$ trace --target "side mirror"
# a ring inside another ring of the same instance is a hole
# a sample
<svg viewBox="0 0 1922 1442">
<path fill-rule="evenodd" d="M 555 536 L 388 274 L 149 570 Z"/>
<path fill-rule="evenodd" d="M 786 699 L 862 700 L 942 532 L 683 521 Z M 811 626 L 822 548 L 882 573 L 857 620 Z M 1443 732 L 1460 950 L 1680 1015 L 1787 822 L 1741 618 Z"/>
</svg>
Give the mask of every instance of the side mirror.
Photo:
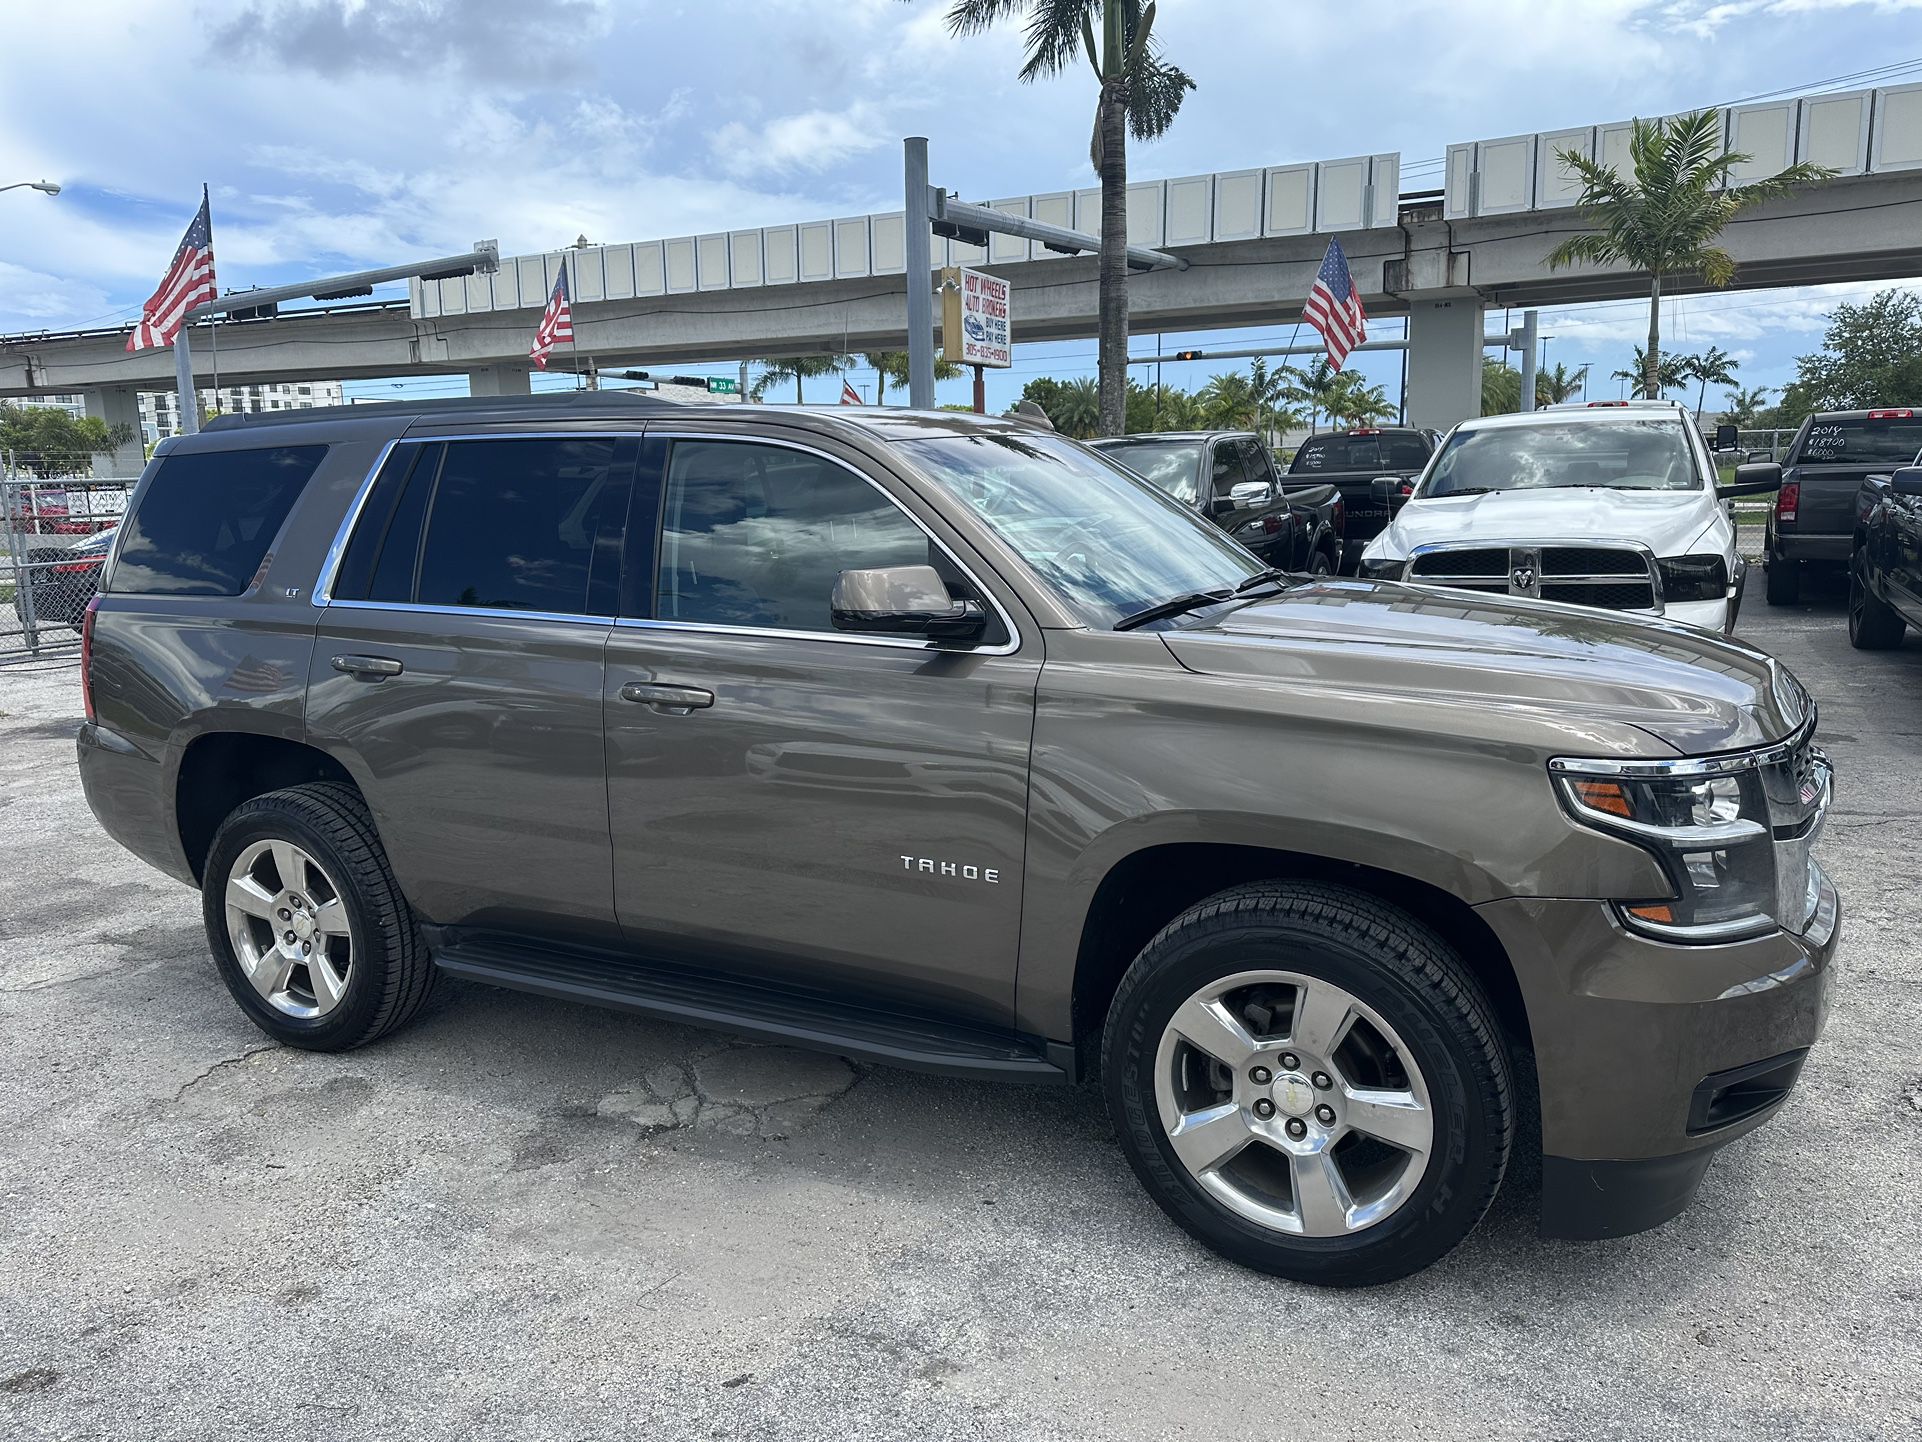
<svg viewBox="0 0 1922 1442">
<path fill-rule="evenodd" d="M 1733 451 L 1739 447 L 1739 428 L 1733 424 L 1721 424 L 1716 427 L 1713 446 L 1716 451 Z"/>
<path fill-rule="evenodd" d="M 1762 490 L 1778 490 L 1783 480 L 1783 467 L 1775 461 L 1760 461 L 1736 466 L 1734 486 L 1743 487 L 1758 487 Z M 1751 489 L 1740 492 L 1746 494 L 1759 493 Z"/>
<path fill-rule="evenodd" d="M 1229 497 L 1236 507 L 1246 507 L 1267 505 L 1275 498 L 1273 488 L 1265 482 L 1241 482 L 1230 488 Z"/>
<path fill-rule="evenodd" d="M 1405 499 L 1407 493 L 1403 489 L 1410 484 L 1399 476 L 1381 476 L 1373 479 L 1370 484 L 1371 496 L 1376 503 L 1385 506 L 1392 506 L 1397 500 Z"/>
<path fill-rule="evenodd" d="M 1895 493 L 1911 496 L 1922 496 L 1922 466 L 1911 466 L 1896 470 L 1891 477 L 1891 488 Z"/>
<path fill-rule="evenodd" d="M 973 601 L 953 599 L 935 568 L 925 565 L 840 571 L 831 595 L 831 622 L 836 629 L 856 633 L 923 636 L 934 641 L 974 641 L 986 630 L 987 618 L 981 607 Z"/>
</svg>

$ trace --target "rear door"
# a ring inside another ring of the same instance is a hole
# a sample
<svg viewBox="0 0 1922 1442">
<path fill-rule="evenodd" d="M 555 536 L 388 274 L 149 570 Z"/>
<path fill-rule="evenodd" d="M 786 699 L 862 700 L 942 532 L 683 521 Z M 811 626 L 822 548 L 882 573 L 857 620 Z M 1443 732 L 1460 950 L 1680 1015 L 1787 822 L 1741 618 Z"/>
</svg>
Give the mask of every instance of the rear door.
<svg viewBox="0 0 1922 1442">
<path fill-rule="evenodd" d="M 639 435 L 556 433 L 453 435 L 398 442 L 365 493 L 321 593 L 324 604 L 309 680 L 307 717 L 316 741 L 342 757 L 366 793 L 406 895 L 430 923 L 595 942 L 616 941 L 602 735 L 604 652 L 617 604 L 620 549 Z"/>
<path fill-rule="evenodd" d="M 1022 884 L 1029 758 L 1041 648 L 1038 630 L 1020 631 L 1008 593 L 986 590 L 930 528 L 939 518 L 905 496 L 887 469 L 823 437 L 801 442 L 728 430 L 651 433 L 641 468 L 628 571 L 642 577 L 608 646 L 607 745 L 616 899 L 623 931 L 640 950 L 852 993 L 904 999 L 983 1022 L 1006 1023 L 1012 1004 Z M 997 616 L 993 635 L 970 651 L 933 651 L 922 641 L 840 633 L 830 623 L 829 593 L 841 569 L 933 563 L 956 594 L 977 594 Z"/>
</svg>

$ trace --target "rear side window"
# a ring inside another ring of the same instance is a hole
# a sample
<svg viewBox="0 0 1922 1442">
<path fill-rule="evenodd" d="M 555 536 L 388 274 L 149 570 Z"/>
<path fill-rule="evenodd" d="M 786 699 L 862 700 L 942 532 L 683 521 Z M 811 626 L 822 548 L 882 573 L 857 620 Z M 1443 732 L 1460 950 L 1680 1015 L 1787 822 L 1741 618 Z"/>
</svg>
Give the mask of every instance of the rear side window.
<svg viewBox="0 0 1922 1442">
<path fill-rule="evenodd" d="M 637 447 L 631 438 L 579 436 L 425 443 L 396 447 L 372 489 L 345 553 L 333 592 L 334 599 L 574 615 L 614 615 L 630 482 Z"/>
<path fill-rule="evenodd" d="M 274 537 L 328 449 L 317 445 L 177 454 L 162 460 L 125 529 L 110 586 L 116 593 L 237 596 L 255 580 Z"/>
</svg>

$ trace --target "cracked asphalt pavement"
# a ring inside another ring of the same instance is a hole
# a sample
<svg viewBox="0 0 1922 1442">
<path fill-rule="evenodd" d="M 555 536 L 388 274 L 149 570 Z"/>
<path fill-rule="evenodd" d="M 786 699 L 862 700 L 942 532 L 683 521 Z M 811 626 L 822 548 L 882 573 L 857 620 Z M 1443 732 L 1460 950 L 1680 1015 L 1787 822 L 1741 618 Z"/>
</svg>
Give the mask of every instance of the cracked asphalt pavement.
<svg viewBox="0 0 1922 1442">
<path fill-rule="evenodd" d="M 1832 1020 L 1796 1095 L 1774 1122 L 1721 1155 L 1692 1211 L 1656 1233 L 1588 1246 L 1538 1240 L 1525 1165 L 1470 1242 L 1420 1277 L 1363 1293 L 1320 1292 L 1244 1272 L 1204 1252 L 1166 1222 L 1131 1178 L 1095 1094 L 925 1078 L 450 981 L 419 1023 L 368 1050 L 322 1057 L 266 1044 L 227 997 L 206 956 L 196 896 L 135 862 L 98 832 L 76 782 L 71 736 L 80 700 L 72 667 L 0 668 L 0 1437 L 14 1438 L 584 1438 L 1008 1439 L 1260 1436 L 1373 1439 L 1893 1439 L 1922 1437 L 1922 901 L 1922 638 L 1883 656 L 1848 649 L 1839 595 L 1773 613 L 1752 592 L 1741 633 L 1785 658 L 1818 696 L 1841 787 L 1823 853 L 1849 908 Z"/>
</svg>

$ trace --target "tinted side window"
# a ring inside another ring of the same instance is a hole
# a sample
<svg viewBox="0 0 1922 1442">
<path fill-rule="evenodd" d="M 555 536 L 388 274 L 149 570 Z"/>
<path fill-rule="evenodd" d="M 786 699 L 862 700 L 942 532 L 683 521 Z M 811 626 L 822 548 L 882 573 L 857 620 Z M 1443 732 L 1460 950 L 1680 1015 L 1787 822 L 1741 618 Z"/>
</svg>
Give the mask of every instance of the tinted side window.
<svg viewBox="0 0 1922 1442">
<path fill-rule="evenodd" d="M 1244 471 L 1238 442 L 1225 441 L 1216 443 L 1212 458 L 1212 489 L 1215 496 L 1226 497 L 1234 485 L 1241 483 L 1246 477 Z"/>
<path fill-rule="evenodd" d="M 676 441 L 667 470 L 656 616 L 664 620 L 831 633 L 830 600 L 835 578 L 841 570 L 931 564 L 935 552 L 928 537 L 890 499 L 856 473 L 828 459 L 784 448 L 732 441 Z"/>
<path fill-rule="evenodd" d="M 549 439 L 450 441 L 427 510 L 415 597 L 422 604 L 567 614 L 590 614 L 589 579 L 601 528 L 618 528 L 624 521 L 626 486 L 614 482 L 615 438 L 573 437 Z"/>
<path fill-rule="evenodd" d="M 414 444 L 395 445 L 364 501 L 329 591 L 334 599 L 360 600 L 368 597 L 370 581 L 396 518 L 397 507 L 416 471 L 424 468 L 431 473 L 432 463 L 423 466 L 423 451 L 438 454 L 439 447 Z M 418 540 L 418 510 L 413 519 L 411 536 Z M 405 585 L 411 593 L 412 567 L 410 560 Z"/>
<path fill-rule="evenodd" d="M 371 582 L 366 594 L 370 600 L 394 602 L 413 601 L 422 524 L 445 454 L 444 445 L 423 446 L 408 474 L 386 523 L 374 540 Z"/>
<path fill-rule="evenodd" d="M 151 479 L 135 515 L 128 521 L 110 586 L 117 593 L 235 596 L 254 580 L 269 547 L 293 505 L 326 453 L 325 445 L 176 454 L 163 461 Z"/>
<path fill-rule="evenodd" d="M 1247 478 L 1252 481 L 1267 483 L 1274 480 L 1272 464 L 1266 447 L 1258 440 L 1251 439 L 1240 442 Z"/>
</svg>

